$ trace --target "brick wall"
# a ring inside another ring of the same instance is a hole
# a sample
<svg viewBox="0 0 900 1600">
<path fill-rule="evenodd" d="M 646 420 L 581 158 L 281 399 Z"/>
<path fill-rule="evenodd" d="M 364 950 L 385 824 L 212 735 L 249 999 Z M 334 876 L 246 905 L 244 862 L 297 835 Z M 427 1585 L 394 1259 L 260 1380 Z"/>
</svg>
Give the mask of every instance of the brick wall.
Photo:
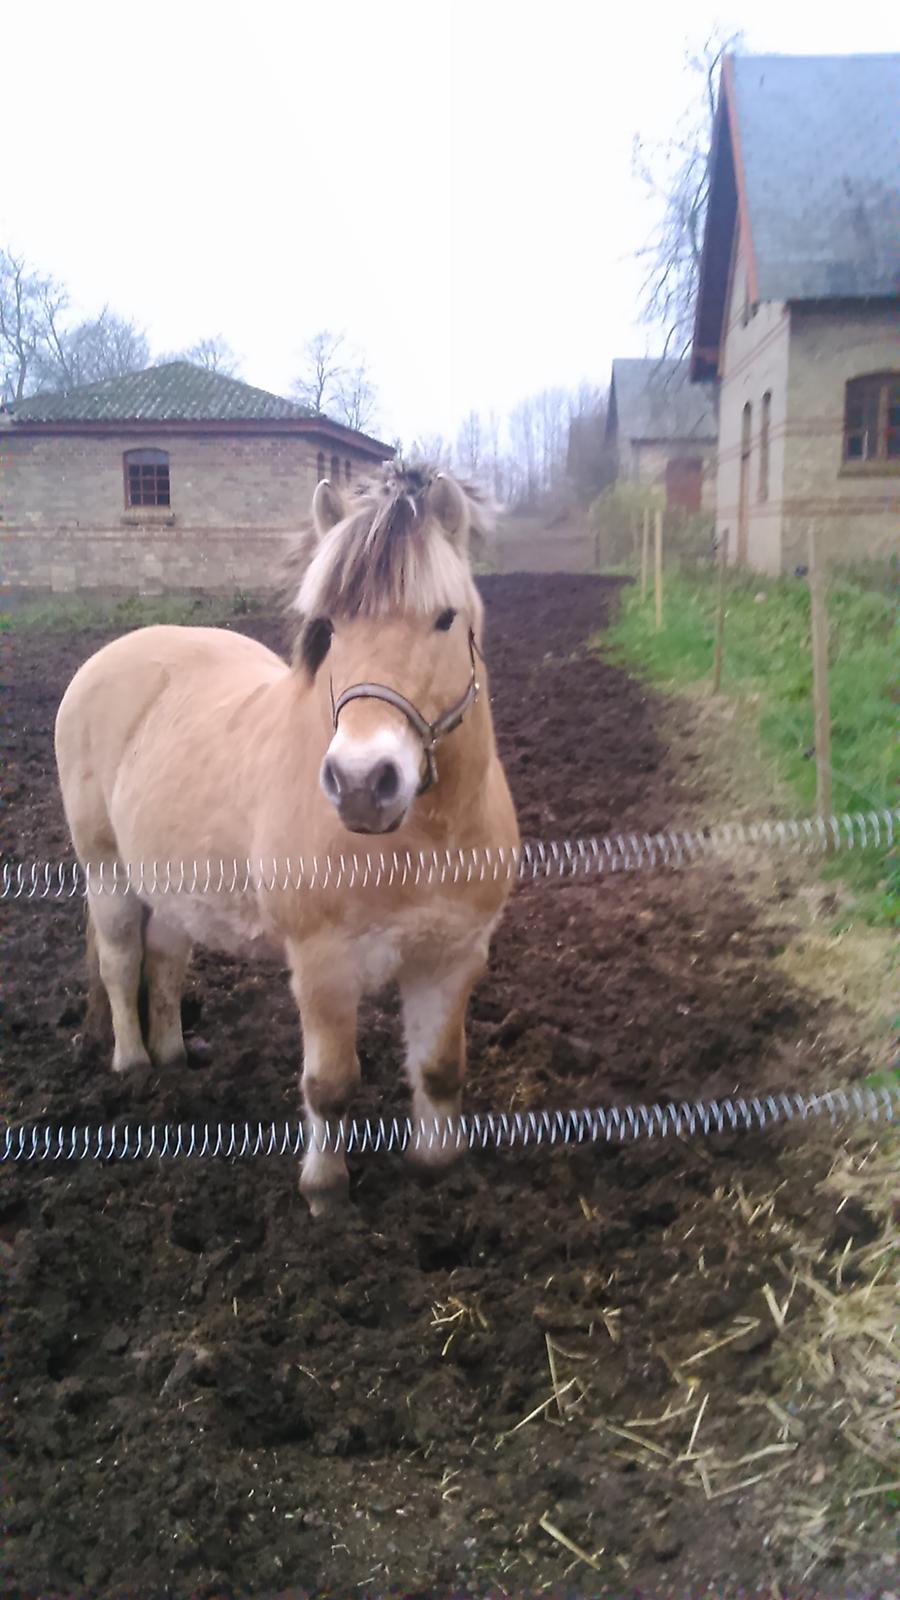
<svg viewBox="0 0 900 1600">
<path fill-rule="evenodd" d="M 843 431 L 846 382 L 852 378 L 889 369 L 900 371 L 900 307 L 860 306 L 849 311 L 792 306 L 789 405 L 791 420 L 785 482 L 785 511 L 783 535 L 783 571 L 807 560 L 807 527 L 814 521 L 824 557 L 842 560 L 886 556 L 897 549 L 900 538 L 900 474 L 897 463 L 847 467 L 843 464 Z"/>
<path fill-rule="evenodd" d="M 223 437 L 159 434 L 94 436 L 23 434 L 0 426 L 0 580 L 5 588 L 34 590 L 119 589 L 146 592 L 182 588 L 255 588 L 268 584 L 290 533 L 308 514 L 317 475 L 318 446 L 307 438 L 285 435 Z M 157 448 L 169 452 L 171 508 L 126 508 L 123 455 L 129 448 Z M 339 456 L 342 480 L 349 459 L 353 476 L 372 468 L 372 460 L 342 447 Z M 331 448 L 325 446 L 326 470 L 331 471 Z"/>
<path fill-rule="evenodd" d="M 741 517 L 742 424 L 745 406 L 749 404 L 751 421 L 746 506 L 746 560 L 751 567 L 777 575 L 807 561 L 808 525 L 815 524 L 824 556 L 846 561 L 885 554 L 896 544 L 900 522 L 900 478 L 896 473 L 846 472 L 842 463 L 843 419 L 846 381 L 897 364 L 898 313 L 875 306 L 815 308 L 766 302 L 746 316 L 746 260 L 742 240 L 737 240 L 722 349 L 717 486 L 717 532 L 728 530 L 731 560 L 736 558 Z M 761 470 L 761 434 L 763 395 L 770 393 L 768 493 L 764 493 Z"/>
<path fill-rule="evenodd" d="M 736 562 L 741 534 L 741 465 L 744 406 L 750 405 L 750 454 L 745 508 L 746 528 L 743 535 L 747 565 L 776 575 L 781 569 L 782 506 L 787 425 L 790 316 L 783 303 L 764 303 L 748 315 L 747 265 L 743 239 L 738 238 L 733 262 L 721 358 L 716 518 L 718 538 L 728 535 L 729 561 Z M 769 425 L 769 464 L 767 493 L 760 477 L 760 443 L 763 395 L 771 394 Z"/>
<path fill-rule="evenodd" d="M 671 459 L 699 459 L 703 465 L 701 509 L 712 514 L 715 507 L 716 477 L 716 445 L 708 442 L 686 440 L 677 442 L 628 441 L 620 456 L 621 476 L 632 482 L 655 486 L 665 491 L 667 466 Z"/>
</svg>

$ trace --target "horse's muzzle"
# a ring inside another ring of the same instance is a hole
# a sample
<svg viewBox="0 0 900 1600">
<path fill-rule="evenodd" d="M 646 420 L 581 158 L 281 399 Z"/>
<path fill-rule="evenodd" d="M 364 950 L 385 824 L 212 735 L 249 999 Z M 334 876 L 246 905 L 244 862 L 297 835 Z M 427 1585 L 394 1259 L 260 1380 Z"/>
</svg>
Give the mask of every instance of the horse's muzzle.
<svg viewBox="0 0 900 1600">
<path fill-rule="evenodd" d="M 349 831 L 364 834 L 385 834 L 395 831 L 400 825 L 410 804 L 402 771 L 395 761 L 383 757 L 364 773 L 343 766 L 338 755 L 327 755 L 321 767 L 321 784 L 323 791 Z"/>
</svg>

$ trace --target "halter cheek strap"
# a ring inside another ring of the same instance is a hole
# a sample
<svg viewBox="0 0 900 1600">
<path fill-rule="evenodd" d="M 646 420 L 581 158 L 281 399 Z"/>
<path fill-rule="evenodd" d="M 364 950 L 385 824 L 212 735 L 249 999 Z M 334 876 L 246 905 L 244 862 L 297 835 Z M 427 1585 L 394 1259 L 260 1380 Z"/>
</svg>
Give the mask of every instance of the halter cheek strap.
<svg viewBox="0 0 900 1600">
<path fill-rule="evenodd" d="M 421 741 L 425 758 L 425 772 L 417 793 L 422 796 L 437 780 L 436 745 L 462 723 L 466 713 L 477 700 L 480 688 L 477 676 L 476 655 L 482 658 L 473 631 L 470 627 L 468 638 L 471 664 L 471 677 L 468 687 L 460 699 L 442 712 L 433 722 L 429 722 L 411 701 L 394 689 L 377 683 L 363 682 L 346 689 L 335 702 L 332 684 L 333 725 L 337 731 L 339 715 L 345 706 L 355 700 L 366 699 L 379 700 L 402 712 Z"/>
</svg>

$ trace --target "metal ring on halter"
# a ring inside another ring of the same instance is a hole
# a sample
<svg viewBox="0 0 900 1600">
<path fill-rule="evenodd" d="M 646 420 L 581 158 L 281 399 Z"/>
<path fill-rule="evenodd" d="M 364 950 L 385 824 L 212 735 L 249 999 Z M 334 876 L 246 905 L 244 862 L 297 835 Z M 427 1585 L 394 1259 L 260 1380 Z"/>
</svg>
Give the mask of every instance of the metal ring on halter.
<svg viewBox="0 0 900 1600">
<path fill-rule="evenodd" d="M 469 684 L 463 696 L 430 723 L 410 700 L 394 689 L 377 683 L 363 682 L 346 689 L 335 702 L 333 684 L 331 689 L 334 730 L 337 731 L 340 713 L 347 704 L 360 699 L 376 699 L 392 706 L 404 715 L 421 741 L 425 760 L 425 772 L 417 792 L 420 797 L 437 781 L 438 774 L 435 750 L 438 742 L 451 733 L 461 724 L 466 713 L 477 700 L 480 689 L 477 673 L 476 655 L 482 658 L 473 631 L 470 627 L 468 638 L 472 672 Z"/>
</svg>

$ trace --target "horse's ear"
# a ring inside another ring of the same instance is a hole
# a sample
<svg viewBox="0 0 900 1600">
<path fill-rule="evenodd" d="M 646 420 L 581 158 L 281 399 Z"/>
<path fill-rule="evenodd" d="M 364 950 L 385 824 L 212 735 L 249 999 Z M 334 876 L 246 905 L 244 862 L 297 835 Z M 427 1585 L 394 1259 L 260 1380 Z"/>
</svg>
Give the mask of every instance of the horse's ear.
<svg viewBox="0 0 900 1600">
<path fill-rule="evenodd" d="M 339 522 L 346 516 L 346 509 L 339 489 L 327 480 L 320 480 L 317 485 L 312 502 L 312 517 L 317 536 L 320 540 Z"/>
<path fill-rule="evenodd" d="M 437 519 L 451 543 L 461 547 L 466 546 L 470 522 L 470 511 L 468 499 L 458 483 L 448 475 L 439 473 L 428 488 L 427 505 L 430 512 Z"/>
</svg>

